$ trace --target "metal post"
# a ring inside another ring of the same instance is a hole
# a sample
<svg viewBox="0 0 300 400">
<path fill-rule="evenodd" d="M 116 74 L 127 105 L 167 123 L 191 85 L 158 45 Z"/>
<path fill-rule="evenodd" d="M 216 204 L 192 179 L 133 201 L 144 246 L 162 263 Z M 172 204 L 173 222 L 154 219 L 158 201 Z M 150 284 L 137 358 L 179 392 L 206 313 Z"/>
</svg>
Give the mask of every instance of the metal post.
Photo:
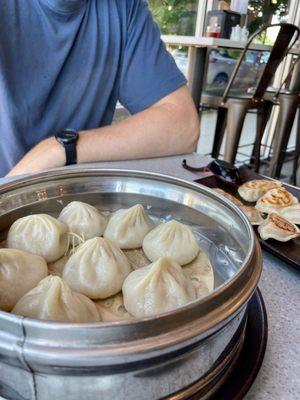
<svg viewBox="0 0 300 400">
<path fill-rule="evenodd" d="M 189 85 L 190 91 L 194 101 L 196 108 L 199 109 L 200 101 L 205 78 L 206 70 L 206 64 L 207 48 L 205 47 L 201 48 L 197 48 L 193 47 L 194 48 L 190 48 L 190 58 L 188 75 L 189 79 Z"/>
<path fill-rule="evenodd" d="M 207 48 L 193 48 L 189 48 L 188 78 L 190 91 L 191 93 L 197 109 L 199 109 L 201 94 L 203 87 L 203 83 L 205 76 L 205 68 L 206 64 Z M 200 37 L 204 35 L 205 22 L 207 13 L 208 10 L 212 9 L 213 0 L 199 0 L 198 5 L 197 18 L 196 23 L 195 36 Z"/>
</svg>

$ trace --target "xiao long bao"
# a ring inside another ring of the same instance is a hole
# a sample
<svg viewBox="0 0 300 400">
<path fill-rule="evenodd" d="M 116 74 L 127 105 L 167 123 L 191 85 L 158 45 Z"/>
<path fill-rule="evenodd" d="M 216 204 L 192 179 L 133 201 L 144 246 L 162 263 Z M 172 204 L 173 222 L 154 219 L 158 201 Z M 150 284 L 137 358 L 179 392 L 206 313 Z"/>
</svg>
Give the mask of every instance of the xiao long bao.
<svg viewBox="0 0 300 400">
<path fill-rule="evenodd" d="M 104 234 L 104 237 L 112 241 L 122 249 L 135 249 L 141 247 L 145 236 L 154 227 L 154 223 L 147 214 L 142 205 L 138 204 L 128 209 L 121 209 L 113 213 L 109 221 Z"/>
<path fill-rule="evenodd" d="M 0 309 L 6 311 L 10 311 L 24 294 L 36 286 L 48 274 L 47 265 L 45 261 L 42 257 L 19 250 L 13 249 L 0 249 Z"/>
<path fill-rule="evenodd" d="M 186 275 L 192 282 L 193 286 L 194 286 L 196 291 L 197 299 L 203 298 L 211 292 L 213 291 L 214 287 L 214 275 L 213 268 L 207 255 L 203 252 L 199 252 L 198 257 L 190 263 L 182 267 L 183 271 Z"/>
<path fill-rule="evenodd" d="M 191 229 L 187 226 L 179 222 L 173 220 L 166 223 L 161 224 L 151 231 L 149 233 L 144 239 L 143 244 L 143 250 L 148 259 L 153 262 L 162 257 L 167 258 L 171 258 L 181 265 L 187 264 L 194 260 L 198 254 L 200 249 L 197 241 Z"/>
<path fill-rule="evenodd" d="M 157 225 L 140 204 L 114 212 L 109 219 L 94 207 L 74 200 L 61 210 L 58 219 L 46 214 L 36 214 L 21 218 L 14 222 L 9 230 L 6 245 L 12 248 L 0 250 L 0 309 L 26 317 L 52 321 L 78 323 L 119 321 L 136 317 L 142 317 L 170 310 L 208 295 L 214 289 L 214 272 L 208 256 L 200 250 L 197 239 L 189 226 L 174 220 Z M 77 240 L 77 246 L 69 246 L 72 238 Z"/>
<path fill-rule="evenodd" d="M 12 311 L 13 313 L 27 317 L 53 321 L 80 323 L 89 322 L 97 322 L 101 320 L 97 309 L 94 303 L 87 297 L 71 290 L 69 286 L 59 277 L 50 275 L 42 280 L 36 287 L 24 295 L 17 303 Z"/>
<path fill-rule="evenodd" d="M 73 201 L 66 206 L 61 212 L 58 219 L 69 227 L 70 231 L 80 236 L 83 240 L 87 240 L 98 236 L 102 236 L 105 230 L 107 223 L 107 218 L 99 211 L 94 207 L 88 204 L 78 201 Z"/>
<path fill-rule="evenodd" d="M 13 223 L 9 230 L 7 240 L 7 247 L 26 251 L 43 257 L 48 262 L 53 262 L 62 257 L 67 250 L 69 242 L 68 231 L 68 226 L 49 215 L 45 214 L 36 214 L 24 217 L 17 220 Z"/>
<path fill-rule="evenodd" d="M 185 304 L 196 299 L 196 291 L 191 281 L 185 274 L 182 267 L 173 260 L 162 258 L 146 267 L 138 269 L 130 273 L 124 283 L 122 288 L 124 299 L 124 304 L 129 313 L 136 317 L 142 317 L 168 310 Z"/>
<path fill-rule="evenodd" d="M 87 296 L 92 299 L 104 299 L 116 294 L 121 290 L 123 282 L 131 270 L 129 262 L 123 252 L 113 243 L 106 239 L 97 237 L 89 240 L 82 244 L 69 259 L 64 267 L 63 278 L 69 285 L 74 290 Z"/>
</svg>

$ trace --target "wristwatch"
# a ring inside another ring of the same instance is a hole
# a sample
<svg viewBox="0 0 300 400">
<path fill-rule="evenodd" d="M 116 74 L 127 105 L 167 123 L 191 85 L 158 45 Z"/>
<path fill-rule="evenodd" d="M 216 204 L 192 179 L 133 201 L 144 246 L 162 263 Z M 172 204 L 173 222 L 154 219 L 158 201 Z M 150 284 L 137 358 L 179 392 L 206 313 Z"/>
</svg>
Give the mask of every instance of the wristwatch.
<svg viewBox="0 0 300 400">
<path fill-rule="evenodd" d="M 77 131 L 72 129 L 66 129 L 59 132 L 55 135 L 56 140 L 62 145 L 64 146 L 66 155 L 66 164 L 64 165 L 69 165 L 76 164 L 77 162 L 77 157 L 76 144 L 78 140 L 79 135 Z"/>
</svg>

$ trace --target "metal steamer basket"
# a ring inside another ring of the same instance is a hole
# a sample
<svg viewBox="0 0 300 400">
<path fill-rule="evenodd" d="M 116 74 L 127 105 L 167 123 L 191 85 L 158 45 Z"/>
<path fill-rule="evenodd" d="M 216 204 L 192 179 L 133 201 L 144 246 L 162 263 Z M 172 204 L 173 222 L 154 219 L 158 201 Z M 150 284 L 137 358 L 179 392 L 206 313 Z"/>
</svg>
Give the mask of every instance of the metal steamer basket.
<svg viewBox="0 0 300 400">
<path fill-rule="evenodd" d="M 95 205 L 104 210 L 113 210 L 141 203 L 152 217 L 163 220 L 174 218 L 191 225 L 199 241 L 201 247 L 208 255 L 214 268 L 215 290 L 205 298 L 190 303 L 180 308 L 145 318 L 105 323 L 77 324 L 49 322 L 20 317 L 6 312 L 0 312 L 0 395 L 12 399 L 56 399 L 149 400 L 165 398 L 176 399 L 186 399 L 201 389 L 206 399 L 223 381 L 234 364 L 241 348 L 247 316 L 247 304 L 257 286 L 262 266 L 261 252 L 250 225 L 246 218 L 236 206 L 220 195 L 200 185 L 157 174 L 124 170 L 81 169 L 69 170 L 65 169 L 18 180 L 0 187 L 0 239 L 4 240 L 9 227 L 16 219 L 31 213 L 49 213 L 56 216 L 63 206 L 76 199 Z"/>
</svg>

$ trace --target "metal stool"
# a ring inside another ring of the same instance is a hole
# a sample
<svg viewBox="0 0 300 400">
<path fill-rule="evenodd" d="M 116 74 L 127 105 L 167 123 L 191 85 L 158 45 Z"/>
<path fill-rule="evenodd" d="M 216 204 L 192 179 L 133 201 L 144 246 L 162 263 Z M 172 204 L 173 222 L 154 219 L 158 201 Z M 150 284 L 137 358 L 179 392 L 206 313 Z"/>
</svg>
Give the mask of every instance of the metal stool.
<svg viewBox="0 0 300 400">
<path fill-rule="evenodd" d="M 259 111 L 258 118 L 258 126 L 254 149 L 254 157 L 257 170 L 259 167 L 259 160 L 260 144 L 272 107 L 272 103 L 263 100 L 263 95 L 270 84 L 280 63 L 298 39 L 300 34 L 300 30 L 297 26 L 290 24 L 283 23 L 265 26 L 254 33 L 249 39 L 237 63 L 222 97 L 202 95 L 201 103 L 207 106 L 218 109 L 218 114 L 213 146 L 212 155 L 215 159 L 219 156 L 220 150 L 224 135 L 225 127 L 227 132 L 226 139 L 224 159 L 233 164 L 235 160 L 238 146 L 246 114 L 248 110 L 255 109 Z M 251 91 L 242 95 L 233 93 L 232 89 L 233 83 L 239 71 L 246 54 L 250 47 L 254 39 L 271 28 L 278 26 L 279 30 L 268 60 L 258 81 L 255 88 Z"/>
<path fill-rule="evenodd" d="M 275 95 L 269 92 L 265 93 L 265 98 L 271 100 L 274 104 L 279 105 L 279 115 L 274 137 L 274 142 L 272 155 L 270 163 L 270 176 L 273 178 L 280 178 L 282 168 L 287 152 L 287 147 L 297 112 L 300 108 L 300 57 L 298 57 L 280 88 Z M 299 116 L 298 118 L 298 125 L 295 150 L 294 155 L 293 153 L 294 162 L 292 178 L 294 183 L 296 178 L 295 165 L 299 157 L 300 140 L 299 135 Z M 288 89 L 283 90 L 281 89 L 288 79 L 291 74 L 293 75 Z"/>
</svg>

